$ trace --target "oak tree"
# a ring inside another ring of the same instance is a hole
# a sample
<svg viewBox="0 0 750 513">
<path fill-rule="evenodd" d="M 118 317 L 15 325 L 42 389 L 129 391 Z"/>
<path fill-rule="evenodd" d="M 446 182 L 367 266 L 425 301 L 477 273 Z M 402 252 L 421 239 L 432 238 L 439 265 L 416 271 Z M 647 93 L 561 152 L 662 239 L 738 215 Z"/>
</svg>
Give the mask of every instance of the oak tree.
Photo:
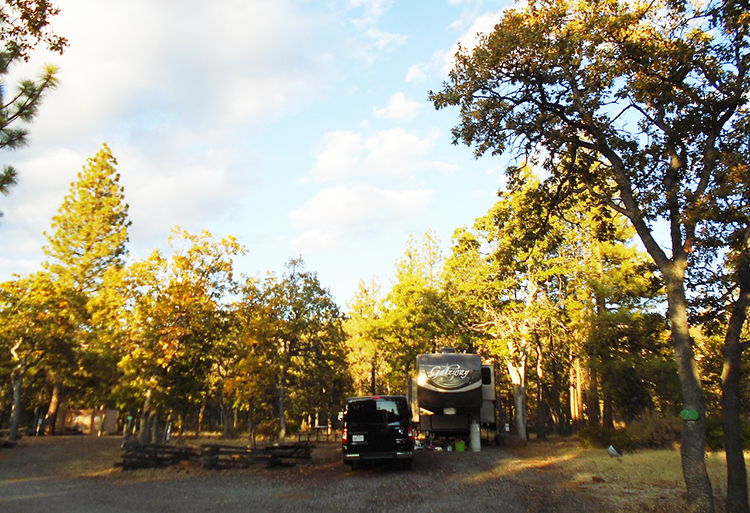
<svg viewBox="0 0 750 513">
<path fill-rule="evenodd" d="M 741 2 L 624 2 L 617 0 L 539 0 L 506 11 L 492 33 L 485 36 L 473 51 L 460 51 L 443 90 L 429 95 L 437 108 L 459 105 L 461 121 L 454 131 L 455 141 L 473 145 L 477 155 L 515 150 L 543 164 L 549 176 L 544 183 L 544 203 L 552 206 L 565 197 L 585 189 L 602 203 L 628 218 L 666 283 L 671 338 L 681 382 L 685 422 L 681 452 L 689 505 L 697 511 L 714 511 L 713 492 L 705 467 L 705 404 L 687 320 L 685 278 L 700 226 L 706 216 L 702 207 L 715 183 L 716 171 L 722 160 L 721 148 L 736 120 L 747 116 L 744 106 L 750 92 L 747 11 Z M 657 225 L 667 226 L 668 238 L 666 250 L 655 229 Z M 518 173 L 510 168 L 511 187 Z"/>
</svg>

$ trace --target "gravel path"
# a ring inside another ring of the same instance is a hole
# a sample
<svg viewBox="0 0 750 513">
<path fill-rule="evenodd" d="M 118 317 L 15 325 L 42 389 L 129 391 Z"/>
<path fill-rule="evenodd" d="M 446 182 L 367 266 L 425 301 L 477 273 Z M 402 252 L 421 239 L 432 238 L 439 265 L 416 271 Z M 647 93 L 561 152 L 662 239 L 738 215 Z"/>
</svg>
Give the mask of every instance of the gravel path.
<svg viewBox="0 0 750 513">
<path fill-rule="evenodd" d="M 489 446 L 479 453 L 416 451 L 413 470 L 405 471 L 390 465 L 369 466 L 349 473 L 341 462 L 339 444 L 318 444 L 311 461 L 304 461 L 291 468 L 268 469 L 261 465 L 242 470 L 208 471 L 196 464 L 125 472 L 112 466 L 119 459 L 121 438 L 80 437 L 25 438 L 16 449 L 0 449 L 0 511 L 10 513 L 43 511 L 47 513 L 196 512 L 333 512 L 398 511 L 439 513 L 471 510 L 476 513 L 495 511 L 509 513 L 553 511 L 562 512 L 598 511 L 597 507 L 574 495 L 551 476 L 519 470 L 518 461 L 501 448 Z"/>
</svg>

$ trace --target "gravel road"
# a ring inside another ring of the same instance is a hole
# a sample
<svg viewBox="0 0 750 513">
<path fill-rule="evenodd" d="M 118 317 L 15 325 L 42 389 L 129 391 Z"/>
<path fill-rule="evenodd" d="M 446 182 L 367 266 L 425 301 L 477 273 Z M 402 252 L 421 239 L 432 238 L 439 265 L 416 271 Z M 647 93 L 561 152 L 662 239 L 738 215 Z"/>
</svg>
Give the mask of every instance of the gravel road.
<svg viewBox="0 0 750 513">
<path fill-rule="evenodd" d="M 42 511 L 46 513 L 203 512 L 344 512 L 398 511 L 440 513 L 470 510 L 477 513 L 496 511 L 508 513 L 553 511 L 562 512 L 599 511 L 596 506 L 573 494 L 551 476 L 524 471 L 521 463 L 500 447 L 487 447 L 478 453 L 419 451 L 415 453 L 414 469 L 406 471 L 390 465 L 374 465 L 349 473 L 341 462 L 339 444 L 318 444 L 311 461 L 302 461 L 292 468 L 268 469 L 261 465 L 239 470 L 208 471 L 196 464 L 157 469 L 123 471 L 113 466 L 120 456 L 120 438 L 73 437 L 26 438 L 15 449 L 0 449 L 0 511 L 9 513 Z"/>
</svg>

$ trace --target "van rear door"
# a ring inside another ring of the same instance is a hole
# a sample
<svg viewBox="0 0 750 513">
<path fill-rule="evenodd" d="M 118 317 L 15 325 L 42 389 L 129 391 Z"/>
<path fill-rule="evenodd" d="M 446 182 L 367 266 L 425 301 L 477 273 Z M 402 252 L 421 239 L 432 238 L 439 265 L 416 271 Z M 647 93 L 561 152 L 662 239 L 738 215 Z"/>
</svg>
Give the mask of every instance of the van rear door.
<svg viewBox="0 0 750 513">
<path fill-rule="evenodd" d="M 408 408 L 404 400 L 400 401 L 396 398 L 368 398 L 350 402 L 347 411 L 348 434 L 351 445 L 356 447 L 357 452 L 378 453 L 396 451 L 408 434 L 404 425 L 409 421 Z"/>
</svg>

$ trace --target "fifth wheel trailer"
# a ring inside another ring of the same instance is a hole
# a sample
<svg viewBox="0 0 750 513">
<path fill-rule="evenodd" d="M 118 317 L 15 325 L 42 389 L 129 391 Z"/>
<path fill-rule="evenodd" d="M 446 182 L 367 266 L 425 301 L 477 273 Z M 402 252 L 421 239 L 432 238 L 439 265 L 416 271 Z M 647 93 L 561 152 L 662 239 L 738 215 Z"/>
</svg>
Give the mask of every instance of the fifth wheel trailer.
<svg viewBox="0 0 750 513">
<path fill-rule="evenodd" d="M 496 399 L 494 379 L 494 368 L 490 365 L 483 365 L 480 356 L 475 354 L 460 354 L 448 349 L 444 349 L 439 353 L 417 355 L 416 399 L 420 430 L 430 436 L 469 436 L 473 422 L 490 430 L 496 430 Z"/>
</svg>

